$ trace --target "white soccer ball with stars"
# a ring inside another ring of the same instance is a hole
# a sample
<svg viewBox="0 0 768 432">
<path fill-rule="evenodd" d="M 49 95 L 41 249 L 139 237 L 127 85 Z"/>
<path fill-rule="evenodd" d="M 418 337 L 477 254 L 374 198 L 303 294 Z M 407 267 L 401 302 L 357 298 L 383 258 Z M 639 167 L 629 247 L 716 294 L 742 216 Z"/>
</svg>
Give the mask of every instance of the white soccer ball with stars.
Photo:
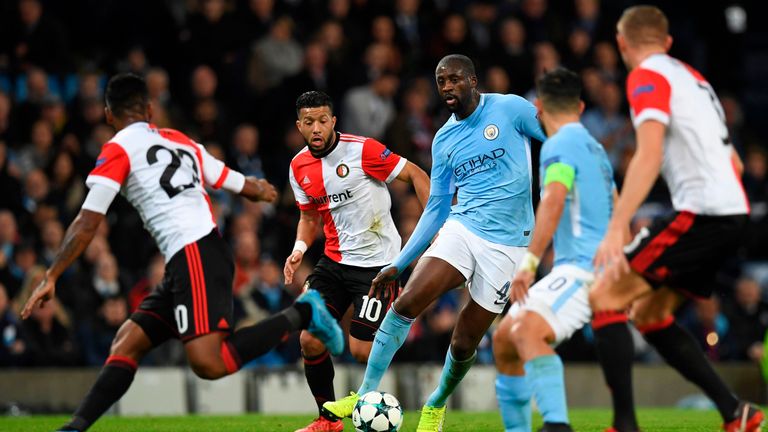
<svg viewBox="0 0 768 432">
<path fill-rule="evenodd" d="M 386 392 L 372 391 L 361 396 L 358 401 L 352 413 L 352 422 L 357 432 L 396 432 L 401 428 L 403 419 L 403 410 L 398 400 L 392 395 Z"/>
</svg>

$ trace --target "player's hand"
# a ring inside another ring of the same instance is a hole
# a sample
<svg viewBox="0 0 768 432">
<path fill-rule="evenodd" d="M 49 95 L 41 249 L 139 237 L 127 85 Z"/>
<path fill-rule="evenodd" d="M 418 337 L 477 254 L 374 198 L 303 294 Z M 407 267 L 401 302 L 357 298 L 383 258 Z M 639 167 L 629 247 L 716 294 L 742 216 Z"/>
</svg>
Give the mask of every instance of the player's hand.
<svg viewBox="0 0 768 432">
<path fill-rule="evenodd" d="M 372 281 L 368 296 L 370 298 L 378 298 L 381 296 L 388 297 L 389 289 L 396 280 L 399 275 L 399 272 L 397 268 L 393 266 L 388 266 L 383 268 Z"/>
<path fill-rule="evenodd" d="M 260 201 L 273 202 L 277 197 L 277 190 L 274 185 L 273 185 L 266 180 L 253 177 L 246 177 L 246 186 L 249 190 L 244 190 L 241 194 L 252 201 Z"/>
<path fill-rule="evenodd" d="M 27 319 L 31 314 L 35 307 L 41 307 L 48 301 L 54 298 L 55 294 L 55 279 L 50 279 L 46 276 L 34 290 L 22 310 L 21 315 L 22 319 Z"/>
<path fill-rule="evenodd" d="M 612 280 L 616 281 L 622 276 L 630 271 L 630 268 L 623 250 L 624 242 L 624 234 L 623 230 L 609 229 L 603 240 L 600 244 L 595 255 L 594 262 L 594 268 L 597 273 L 603 273 Z"/>
<path fill-rule="evenodd" d="M 290 256 L 286 260 L 284 268 L 284 272 L 285 284 L 291 284 L 293 280 L 294 275 L 301 263 L 303 258 L 303 253 L 299 250 L 294 250 Z"/>
<path fill-rule="evenodd" d="M 511 289 L 509 301 L 512 303 L 519 302 L 520 304 L 524 304 L 529 289 L 535 277 L 535 274 L 527 270 L 519 270 L 515 275 L 511 284 Z"/>
</svg>

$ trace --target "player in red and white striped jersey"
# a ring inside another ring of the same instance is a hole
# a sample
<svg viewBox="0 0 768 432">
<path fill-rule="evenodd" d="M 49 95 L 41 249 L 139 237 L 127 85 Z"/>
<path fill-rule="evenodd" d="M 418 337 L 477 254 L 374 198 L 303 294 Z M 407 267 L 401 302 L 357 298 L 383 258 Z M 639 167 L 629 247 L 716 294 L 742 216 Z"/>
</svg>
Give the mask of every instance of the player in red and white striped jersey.
<svg viewBox="0 0 768 432">
<path fill-rule="evenodd" d="M 638 430 L 632 395 L 631 364 L 634 352 L 625 312 L 631 304 L 634 324 L 670 365 L 703 390 L 719 409 L 726 431 L 757 431 L 765 417 L 758 408 L 736 398 L 708 363 L 694 338 L 675 323 L 674 312 L 684 301 L 686 296 L 707 297 L 711 295 L 716 272 L 722 262 L 736 253 L 749 210 L 749 205 L 741 184 L 741 161 L 730 143 L 722 108 L 712 87 L 696 70 L 667 54 L 672 42 L 668 32 L 668 22 L 662 11 L 653 6 L 638 6 L 626 9 L 618 24 L 617 42 L 625 63 L 631 71 L 627 81 L 627 95 L 636 132 L 637 150 L 629 165 L 622 190 L 605 237 L 596 254 L 594 268 L 603 270 L 589 294 L 594 314 L 592 325 L 601 365 L 612 395 L 614 410 L 613 430 L 622 432 Z M 625 233 L 632 218 L 660 173 L 670 189 L 675 213 L 643 230 L 624 248 Z"/>
<path fill-rule="evenodd" d="M 321 219 L 325 236 L 325 251 L 305 285 L 322 293 L 331 313 L 340 321 L 351 304 L 353 309 L 349 333 L 350 351 L 358 361 L 365 362 L 371 349 L 374 334 L 398 292 L 398 286 L 392 285 L 385 300 L 368 296 L 372 280 L 381 268 L 391 263 L 400 250 L 401 240 L 390 213 L 391 201 L 386 184 L 396 179 L 413 184 L 420 202 L 424 205 L 429 194 L 429 177 L 422 169 L 391 151 L 374 139 L 336 132 L 332 99 L 322 92 L 312 91 L 301 94 L 296 103 L 298 119 L 296 124 L 308 145 L 292 159 L 289 172 L 290 183 L 301 214 L 297 229 L 297 240 L 292 254 L 287 258 L 284 271 L 286 283 L 290 283 L 306 249 L 315 238 Z M 333 364 L 325 346 L 309 332 L 303 331 L 300 339 L 308 383 L 317 403 L 320 416 L 300 432 L 342 431 L 343 421 L 324 418 L 320 410 L 324 402 L 335 400 L 333 384 Z"/>
<path fill-rule="evenodd" d="M 60 431 L 84 431 L 127 391 L 134 377 L 138 363 L 150 350 L 171 338 L 182 339 L 191 368 L 201 378 L 214 379 L 236 372 L 241 365 L 265 353 L 278 344 L 289 332 L 307 328 L 323 340 L 335 354 L 342 353 L 344 345 L 341 329 L 326 308 L 319 293 L 310 291 L 300 297 L 294 305 L 255 325 L 232 331 L 232 283 L 234 268 L 231 251 L 218 233 L 205 187 L 222 188 L 254 201 L 273 201 L 276 196 L 275 188 L 266 181 L 246 178 L 213 157 L 201 146 L 176 130 L 155 128 L 149 122 L 153 113 L 144 79 L 131 74 L 122 74 L 111 78 L 106 91 L 106 119 L 118 132 L 103 148 L 94 168 L 86 182 L 91 189 L 77 217 L 68 230 L 62 246 L 44 279 L 31 295 L 22 312 L 22 317 L 27 318 L 33 308 L 54 297 L 56 279 L 83 251 L 93 238 L 116 194 L 121 193 L 133 204 L 164 255 L 166 262 L 165 278 L 161 286 L 143 300 L 138 309 L 120 328 L 112 344 L 109 356 L 96 382 L 71 419 Z"/>
</svg>

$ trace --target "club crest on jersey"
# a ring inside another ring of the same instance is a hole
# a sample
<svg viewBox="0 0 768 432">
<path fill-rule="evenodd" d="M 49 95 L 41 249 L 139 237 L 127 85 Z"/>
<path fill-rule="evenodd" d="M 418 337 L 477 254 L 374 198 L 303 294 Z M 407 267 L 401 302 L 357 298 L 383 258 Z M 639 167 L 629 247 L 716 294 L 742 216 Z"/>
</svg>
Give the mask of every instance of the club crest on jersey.
<svg viewBox="0 0 768 432">
<path fill-rule="evenodd" d="M 336 167 L 336 173 L 338 177 L 342 178 L 346 177 L 349 173 L 349 167 L 345 164 L 342 163 Z"/>
<path fill-rule="evenodd" d="M 489 124 L 491 125 L 486 126 L 483 132 L 484 137 L 488 140 L 493 140 L 497 138 L 499 134 L 499 130 L 497 126 L 493 124 Z"/>
</svg>

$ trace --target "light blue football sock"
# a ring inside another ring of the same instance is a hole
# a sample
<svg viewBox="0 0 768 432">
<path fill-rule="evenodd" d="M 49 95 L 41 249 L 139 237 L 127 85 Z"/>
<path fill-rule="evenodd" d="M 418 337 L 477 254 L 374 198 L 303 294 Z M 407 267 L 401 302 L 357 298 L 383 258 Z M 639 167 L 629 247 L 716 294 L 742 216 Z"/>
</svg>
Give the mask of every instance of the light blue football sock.
<svg viewBox="0 0 768 432">
<path fill-rule="evenodd" d="M 359 395 L 378 389 L 382 378 L 389 366 L 395 354 L 403 344 L 406 339 L 414 320 L 405 317 L 397 313 L 394 308 L 390 308 L 376 333 L 369 356 L 363 381 L 358 391 Z"/>
<path fill-rule="evenodd" d="M 518 376 L 499 374 L 495 382 L 497 398 L 499 405 L 505 430 L 505 432 L 530 432 L 532 428 L 531 398 L 532 394 L 531 387 L 525 375 Z"/>
<path fill-rule="evenodd" d="M 569 423 L 568 418 L 563 367 L 563 363 L 557 354 L 535 357 L 524 364 L 524 368 L 535 397 L 539 409 L 543 417 L 545 422 L 554 423 Z"/>
<path fill-rule="evenodd" d="M 449 346 L 444 365 L 438 386 L 429 397 L 425 405 L 432 407 L 441 407 L 445 406 L 447 398 L 450 396 L 474 363 L 478 354 L 475 351 L 470 358 L 460 361 L 454 359 Z"/>
</svg>

